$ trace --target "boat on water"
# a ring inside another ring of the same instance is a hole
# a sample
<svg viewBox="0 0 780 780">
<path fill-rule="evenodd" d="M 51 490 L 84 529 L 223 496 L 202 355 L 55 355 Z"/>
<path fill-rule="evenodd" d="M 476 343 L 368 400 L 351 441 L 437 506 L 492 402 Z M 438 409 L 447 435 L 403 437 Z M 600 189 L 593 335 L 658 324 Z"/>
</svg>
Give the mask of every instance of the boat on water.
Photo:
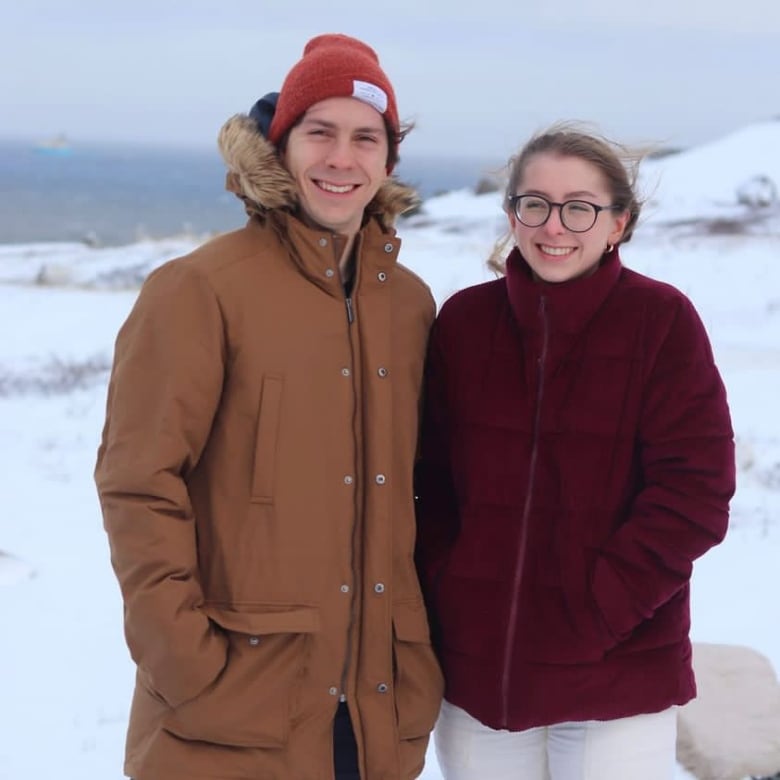
<svg viewBox="0 0 780 780">
<path fill-rule="evenodd" d="M 35 151 L 46 154 L 66 155 L 71 153 L 72 148 L 68 139 L 63 133 L 57 135 L 39 142 L 35 147 Z"/>
</svg>

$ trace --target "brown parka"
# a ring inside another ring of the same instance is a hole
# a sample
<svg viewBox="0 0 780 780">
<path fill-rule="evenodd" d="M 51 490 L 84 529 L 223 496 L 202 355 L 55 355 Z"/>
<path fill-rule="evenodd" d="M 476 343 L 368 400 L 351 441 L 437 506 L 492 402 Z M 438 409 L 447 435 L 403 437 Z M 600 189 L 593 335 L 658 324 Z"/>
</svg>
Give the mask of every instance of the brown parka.
<svg viewBox="0 0 780 780">
<path fill-rule="evenodd" d="M 124 599 L 126 640 L 138 669 L 127 740 L 125 772 L 139 780 L 328 780 L 333 777 L 332 724 L 338 701 L 347 701 L 354 728 L 363 780 L 405 780 L 419 775 L 442 693 L 442 678 L 430 645 L 428 626 L 413 563 L 414 517 L 412 477 L 418 430 L 418 407 L 426 343 L 435 308 L 429 289 L 396 259 L 400 243 L 391 224 L 410 203 L 411 190 L 390 179 L 370 205 L 356 243 L 356 274 L 349 300 L 338 276 L 338 242 L 331 233 L 310 228 L 296 218 L 296 187 L 275 153 L 246 117 L 235 117 L 222 128 L 219 145 L 229 168 L 228 186 L 244 200 L 251 219 L 243 229 L 215 238 L 187 256 L 165 264 L 150 275 L 118 337 L 96 477 L 114 567 Z"/>
</svg>

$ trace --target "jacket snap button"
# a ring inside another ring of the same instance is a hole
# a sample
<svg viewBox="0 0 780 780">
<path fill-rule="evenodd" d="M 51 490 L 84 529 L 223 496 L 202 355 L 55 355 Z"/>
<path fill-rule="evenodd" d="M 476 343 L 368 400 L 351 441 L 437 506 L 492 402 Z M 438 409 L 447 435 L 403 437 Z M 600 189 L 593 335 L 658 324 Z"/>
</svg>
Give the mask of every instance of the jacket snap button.
<svg viewBox="0 0 780 780">
<path fill-rule="evenodd" d="M 374 587 L 375 592 L 379 594 L 384 593 L 385 589 L 385 585 L 382 583 L 376 583 Z"/>
<path fill-rule="evenodd" d="M 327 246 L 328 242 L 329 241 L 325 238 L 323 237 L 319 239 L 319 244 L 322 248 L 323 247 Z"/>
<path fill-rule="evenodd" d="M 334 696 L 338 695 L 338 688 L 334 686 L 333 686 L 328 689 L 328 691 L 329 695 Z"/>
<path fill-rule="evenodd" d="M 257 636 L 250 636 L 248 640 L 249 645 L 254 646 L 256 646 L 260 644 L 260 638 Z"/>
<path fill-rule="evenodd" d="M 378 374 L 381 378 L 385 378 L 388 374 L 388 370 L 384 367 L 380 367 L 377 372 Z"/>
<path fill-rule="evenodd" d="M 389 690 L 389 686 L 385 683 L 381 683 L 377 685 L 377 692 L 381 693 L 385 693 Z"/>
<path fill-rule="evenodd" d="M 386 281 L 388 275 L 384 272 L 379 272 L 377 275 L 378 281 L 382 282 Z"/>
<path fill-rule="evenodd" d="M 389 242 L 384 245 L 384 251 L 389 254 L 393 252 L 394 248 L 393 244 Z"/>
<path fill-rule="evenodd" d="M 353 477 L 349 475 L 344 476 L 344 483 L 345 485 L 349 485 L 353 484 Z"/>
<path fill-rule="evenodd" d="M 334 276 L 334 270 L 330 268 L 327 268 L 325 272 L 326 277 L 331 278 Z"/>
<path fill-rule="evenodd" d="M 381 474 L 377 474 L 375 478 L 376 483 L 379 485 L 383 485 L 386 483 L 386 479 L 385 475 Z"/>
<path fill-rule="evenodd" d="M 351 587 L 347 584 L 342 584 L 340 587 L 340 591 L 345 594 L 349 592 Z"/>
<path fill-rule="evenodd" d="M 341 372 L 344 377 L 349 377 L 351 373 L 349 368 L 341 368 Z"/>
</svg>

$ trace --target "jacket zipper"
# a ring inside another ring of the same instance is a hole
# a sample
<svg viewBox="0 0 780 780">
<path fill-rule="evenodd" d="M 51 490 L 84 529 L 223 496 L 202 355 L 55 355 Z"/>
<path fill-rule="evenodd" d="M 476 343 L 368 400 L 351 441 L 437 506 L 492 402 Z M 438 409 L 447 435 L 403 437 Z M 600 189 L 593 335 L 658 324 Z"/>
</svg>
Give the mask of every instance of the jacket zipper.
<svg viewBox="0 0 780 780">
<path fill-rule="evenodd" d="M 532 448 L 529 466 L 527 490 L 523 510 L 518 545 L 515 574 L 512 585 L 510 608 L 507 627 L 501 687 L 502 723 L 504 728 L 508 728 L 510 688 L 510 679 L 513 649 L 516 638 L 520 588 L 522 583 L 528 534 L 527 528 L 532 504 L 537 462 L 542 403 L 544 390 L 544 375 L 548 349 L 549 329 L 546 306 L 546 300 L 543 295 L 540 300 L 539 312 L 543 329 L 541 353 L 538 359 L 537 394 L 534 416 Z"/>
<path fill-rule="evenodd" d="M 348 672 L 352 658 L 351 640 L 355 619 L 355 599 L 358 595 L 358 586 L 361 579 L 356 576 L 353 580 L 353 585 L 350 597 L 350 613 L 347 628 L 347 643 L 340 684 L 340 692 L 339 701 L 343 703 L 347 701 L 346 691 Z M 355 318 L 353 304 L 351 296 L 346 296 L 345 301 L 348 325 L 353 325 Z M 358 526 L 357 514 L 359 510 L 357 504 L 357 498 L 355 498 L 356 519 L 353 525 L 351 544 L 351 555 L 354 555 L 355 545 L 355 536 Z M 355 473 L 355 491 L 359 490 L 357 479 L 359 475 Z M 355 414 L 357 414 L 358 400 L 356 396 L 355 401 Z M 352 382 L 354 392 L 355 384 L 355 379 L 353 374 Z M 352 339 L 348 330 L 348 335 L 351 345 Z M 354 570 L 354 560 L 350 567 Z"/>
</svg>

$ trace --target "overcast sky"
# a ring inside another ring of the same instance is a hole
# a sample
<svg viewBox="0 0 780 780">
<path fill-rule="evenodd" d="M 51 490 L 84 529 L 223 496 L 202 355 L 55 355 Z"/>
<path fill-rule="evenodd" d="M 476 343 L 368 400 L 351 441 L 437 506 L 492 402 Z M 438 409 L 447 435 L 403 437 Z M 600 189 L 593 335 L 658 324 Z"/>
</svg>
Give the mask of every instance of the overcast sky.
<svg viewBox="0 0 780 780">
<path fill-rule="evenodd" d="M 780 115 L 780 0 L 395 0 L 371 3 L 352 0 L 192 0 L 185 2 L 143 0 L 115 3 L 105 0 L 0 0 L 0 136 L 39 140 L 64 131 L 75 143 L 99 139 L 211 146 L 224 119 L 248 109 L 257 97 L 278 87 L 311 36 L 324 32 L 342 32 L 360 37 L 375 47 L 396 91 L 401 117 L 418 125 L 405 144 L 406 153 L 458 155 L 504 159 L 532 132 L 558 119 L 588 120 L 618 141 L 687 145 L 709 141 L 749 123 Z"/>
</svg>

